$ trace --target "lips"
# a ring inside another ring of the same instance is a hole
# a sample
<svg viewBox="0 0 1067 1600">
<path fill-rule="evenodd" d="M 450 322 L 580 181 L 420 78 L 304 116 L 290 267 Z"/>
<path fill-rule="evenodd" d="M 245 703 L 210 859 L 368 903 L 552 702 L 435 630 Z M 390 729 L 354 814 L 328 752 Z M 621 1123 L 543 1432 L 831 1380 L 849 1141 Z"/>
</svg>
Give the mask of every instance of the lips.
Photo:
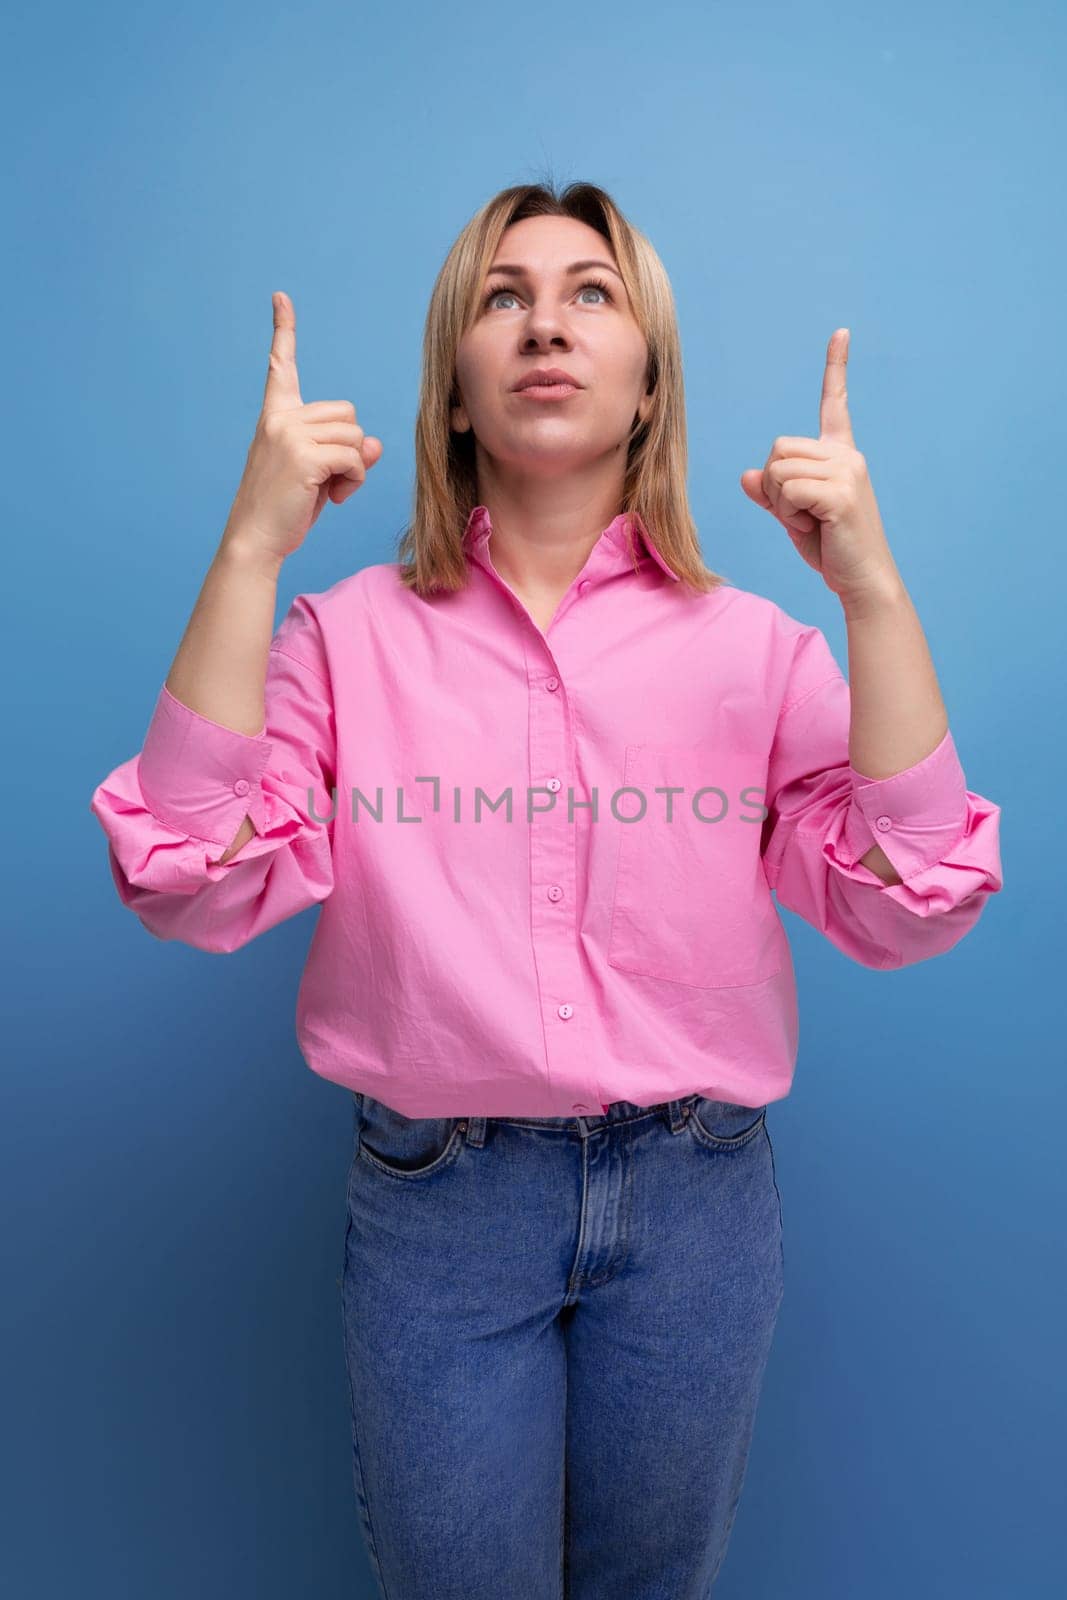
<svg viewBox="0 0 1067 1600">
<path fill-rule="evenodd" d="M 565 384 L 577 388 L 582 387 L 572 375 L 561 369 L 535 369 L 524 375 L 514 387 L 517 392 L 530 387 L 539 386 L 547 387 L 558 384 Z"/>
</svg>

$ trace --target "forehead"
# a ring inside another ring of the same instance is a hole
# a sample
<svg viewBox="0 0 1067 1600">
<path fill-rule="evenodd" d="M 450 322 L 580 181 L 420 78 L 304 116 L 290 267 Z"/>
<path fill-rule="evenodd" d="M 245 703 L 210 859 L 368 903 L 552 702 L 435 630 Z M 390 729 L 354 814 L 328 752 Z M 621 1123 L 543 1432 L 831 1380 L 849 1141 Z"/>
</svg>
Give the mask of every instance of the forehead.
<svg viewBox="0 0 1067 1600">
<path fill-rule="evenodd" d="M 610 242 L 594 228 L 576 219 L 564 217 L 543 216 L 523 219 L 506 227 L 492 260 L 525 265 L 533 272 L 556 270 L 584 257 L 597 257 L 617 266 Z"/>
</svg>

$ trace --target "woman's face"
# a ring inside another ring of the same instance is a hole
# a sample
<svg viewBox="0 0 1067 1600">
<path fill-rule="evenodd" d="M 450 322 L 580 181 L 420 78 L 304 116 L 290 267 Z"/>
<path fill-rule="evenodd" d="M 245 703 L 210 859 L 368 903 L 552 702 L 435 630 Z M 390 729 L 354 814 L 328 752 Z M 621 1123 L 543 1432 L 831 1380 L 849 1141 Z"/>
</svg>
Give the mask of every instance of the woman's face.
<svg viewBox="0 0 1067 1600">
<path fill-rule="evenodd" d="M 584 222 L 562 217 L 530 217 L 506 228 L 484 283 L 477 319 L 461 339 L 455 364 L 460 403 L 452 409 L 452 426 L 458 431 L 473 430 L 480 472 L 502 468 L 554 476 L 574 472 L 621 451 L 623 463 L 636 413 L 643 421 L 653 401 L 645 392 L 648 357 L 647 343 L 635 319 L 608 240 Z M 540 368 L 560 368 L 582 386 L 564 398 L 540 399 L 514 389 L 523 375 Z M 598 263 L 571 271 L 578 262 Z M 524 270 L 500 270 L 496 263 Z"/>
</svg>

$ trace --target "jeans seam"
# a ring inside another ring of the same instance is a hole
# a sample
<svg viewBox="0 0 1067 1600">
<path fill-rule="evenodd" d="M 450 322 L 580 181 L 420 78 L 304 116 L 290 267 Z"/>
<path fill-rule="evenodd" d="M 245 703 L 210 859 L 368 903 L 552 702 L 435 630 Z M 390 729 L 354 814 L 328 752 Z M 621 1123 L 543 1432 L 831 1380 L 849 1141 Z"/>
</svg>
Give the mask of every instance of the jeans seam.
<svg viewBox="0 0 1067 1600">
<path fill-rule="evenodd" d="M 781 1196 L 776 1176 L 776 1167 L 773 1146 L 765 1121 L 764 1123 L 764 1131 L 771 1157 L 772 1173 L 772 1181 L 774 1188 L 778 1207 L 779 1221 L 779 1248 L 783 1277 L 785 1270 L 784 1247 L 784 1226 Z"/>
<path fill-rule="evenodd" d="M 353 1471 L 357 1496 L 357 1504 L 362 1510 L 369 1551 L 383 1600 L 389 1599 L 377 1546 L 363 1474 L 356 1422 L 355 1392 L 351 1372 L 351 1363 L 346 1348 L 345 1359 L 350 1407 L 350 1425 Z M 346 1222 L 342 1281 L 347 1265 L 348 1245 L 352 1224 L 350 1212 Z M 344 1341 L 347 1347 L 347 1310 L 342 1290 L 341 1304 Z"/>
</svg>

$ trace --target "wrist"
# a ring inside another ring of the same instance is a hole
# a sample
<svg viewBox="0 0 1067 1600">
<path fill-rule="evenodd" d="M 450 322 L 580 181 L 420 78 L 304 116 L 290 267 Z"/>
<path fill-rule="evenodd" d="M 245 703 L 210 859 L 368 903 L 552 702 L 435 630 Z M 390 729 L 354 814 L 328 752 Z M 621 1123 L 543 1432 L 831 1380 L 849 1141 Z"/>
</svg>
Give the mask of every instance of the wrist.
<svg viewBox="0 0 1067 1600">
<path fill-rule="evenodd" d="M 847 621 L 863 620 L 873 615 L 890 614 L 900 610 L 910 604 L 910 597 L 899 575 L 895 572 L 886 574 L 875 581 L 838 595 Z"/>
<path fill-rule="evenodd" d="M 215 560 L 228 569 L 263 577 L 271 581 L 277 581 L 284 560 L 265 547 L 262 538 L 253 530 L 242 524 L 228 524 L 223 534 Z"/>
</svg>

